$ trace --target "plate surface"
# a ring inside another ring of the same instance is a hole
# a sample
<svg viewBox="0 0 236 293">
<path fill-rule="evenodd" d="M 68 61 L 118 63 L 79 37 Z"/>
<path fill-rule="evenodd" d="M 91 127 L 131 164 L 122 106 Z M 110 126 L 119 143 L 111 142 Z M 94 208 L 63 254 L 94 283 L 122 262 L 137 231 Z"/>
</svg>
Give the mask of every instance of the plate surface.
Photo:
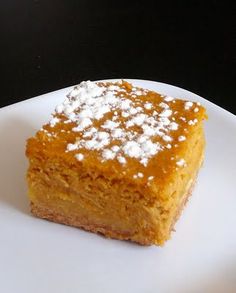
<svg viewBox="0 0 236 293">
<path fill-rule="evenodd" d="M 188 91 L 162 83 L 139 80 L 129 80 L 136 85 L 173 96 L 201 102 L 207 109 L 209 119 L 205 124 L 207 144 L 205 164 L 201 170 L 196 188 L 175 228 L 177 232 L 172 234 L 172 238 L 163 248 L 155 247 L 143 247 L 132 243 L 106 239 L 97 235 L 77 229 L 49 222 L 32 217 L 29 212 L 25 174 L 27 167 L 27 161 L 24 154 L 26 139 L 34 134 L 49 118 L 56 105 L 62 101 L 71 88 L 67 88 L 0 109 L 0 254 L 0 292 L 25 292 L 58 292 L 136 292 L 172 292 L 176 293 L 193 292 L 236 292 L 236 117 L 228 112 L 206 100 Z"/>
</svg>

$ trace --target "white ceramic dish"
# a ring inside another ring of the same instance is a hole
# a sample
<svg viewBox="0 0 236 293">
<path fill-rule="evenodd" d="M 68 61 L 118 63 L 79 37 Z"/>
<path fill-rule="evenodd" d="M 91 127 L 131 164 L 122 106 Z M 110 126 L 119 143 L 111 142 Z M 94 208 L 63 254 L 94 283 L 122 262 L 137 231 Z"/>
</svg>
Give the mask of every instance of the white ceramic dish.
<svg viewBox="0 0 236 293">
<path fill-rule="evenodd" d="M 0 292 L 8 293 L 69 292 L 175 292 L 236 292 L 236 117 L 208 101 L 186 90 L 161 83 L 139 80 L 130 80 L 136 85 L 176 97 L 180 97 L 201 102 L 207 109 L 209 120 L 205 123 L 206 129 L 207 146 L 205 163 L 200 173 L 197 186 L 176 227 L 177 232 L 172 234 L 172 238 L 163 248 L 155 247 L 143 247 L 127 242 L 106 239 L 100 236 L 77 229 L 34 218 L 29 213 L 25 175 L 27 164 L 24 153 L 26 139 L 31 136 L 47 121 L 56 104 L 62 101 L 70 87 L 0 109 L 0 284 Z"/>
</svg>

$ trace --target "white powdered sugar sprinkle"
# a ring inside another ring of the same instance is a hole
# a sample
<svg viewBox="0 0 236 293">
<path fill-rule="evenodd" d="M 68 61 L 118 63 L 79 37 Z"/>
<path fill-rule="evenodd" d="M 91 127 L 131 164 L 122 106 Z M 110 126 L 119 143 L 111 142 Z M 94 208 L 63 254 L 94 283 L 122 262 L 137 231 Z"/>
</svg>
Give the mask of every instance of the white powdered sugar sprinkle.
<svg viewBox="0 0 236 293">
<path fill-rule="evenodd" d="M 152 104 L 150 103 L 145 103 L 144 106 L 144 108 L 148 110 L 152 109 Z"/>
<path fill-rule="evenodd" d="M 190 126 L 195 125 L 198 121 L 196 118 L 192 120 L 187 121 L 189 122 L 188 123 Z"/>
<path fill-rule="evenodd" d="M 126 159 L 122 156 L 118 156 L 117 159 L 119 162 L 120 163 L 122 164 L 126 164 Z"/>
<path fill-rule="evenodd" d="M 167 109 L 169 108 L 169 105 L 163 102 L 162 102 L 158 105 L 162 108 Z"/>
<path fill-rule="evenodd" d="M 160 103 L 154 104 L 154 102 L 143 102 L 142 98 L 149 92 L 147 90 L 139 89 L 134 87 L 129 91 L 122 87 L 122 81 L 117 85 L 102 86 L 90 81 L 81 83 L 72 90 L 67 97 L 64 102 L 56 107 L 56 113 L 65 115 L 64 123 L 74 123 L 72 131 L 78 133 L 78 137 L 74 142 L 67 145 L 66 151 L 69 152 L 85 149 L 98 151 L 102 161 L 114 160 L 115 159 L 122 165 L 126 164 L 128 158 L 133 158 L 139 161 L 142 165 L 147 166 L 150 159 L 161 151 L 171 149 L 173 139 L 172 132 L 178 130 L 179 126 L 173 112 L 170 108 L 170 103 L 175 102 L 174 98 L 164 95 Z M 50 126 L 53 127 L 61 120 L 55 116 L 50 122 Z M 82 161 L 85 157 L 81 152 L 74 155 L 78 161 Z M 193 102 L 184 102 L 184 109 L 188 110 L 193 106 Z M 185 116 L 181 119 L 191 125 L 197 124 L 197 119 L 186 121 Z M 183 166 L 186 162 L 182 159 L 176 162 L 177 166 Z M 140 172 L 134 175 L 134 178 L 142 178 L 144 175 Z M 184 141 L 186 136 L 179 136 L 177 141 Z M 160 111 L 155 111 L 157 105 L 160 107 Z M 154 176 L 149 176 L 147 180 L 152 180 Z M 194 108 L 196 113 L 198 108 Z"/>
<path fill-rule="evenodd" d="M 170 136 L 166 135 L 165 135 L 161 137 L 163 138 L 162 139 L 167 142 L 173 141 L 172 140 L 172 138 Z"/>
<path fill-rule="evenodd" d="M 193 103 L 189 101 L 188 101 L 184 103 L 186 104 L 184 106 L 185 110 L 189 110 L 193 105 Z"/>
<path fill-rule="evenodd" d="M 135 179 L 139 178 L 143 178 L 144 174 L 143 176 L 143 173 L 139 172 L 138 173 L 133 175 L 134 180 Z"/>
<path fill-rule="evenodd" d="M 143 178 L 143 173 L 139 172 L 138 171 L 137 175 L 139 178 Z"/>
<path fill-rule="evenodd" d="M 164 101 L 169 102 L 173 101 L 175 99 L 173 97 L 169 96 L 164 96 Z"/>
<path fill-rule="evenodd" d="M 82 161 L 84 159 L 84 155 L 80 153 L 76 154 L 75 156 L 78 161 Z"/>
<path fill-rule="evenodd" d="M 178 124 L 175 122 L 171 122 L 169 126 L 169 129 L 172 130 L 177 130 L 178 128 Z"/>
<path fill-rule="evenodd" d="M 166 109 L 162 111 L 159 115 L 161 117 L 168 117 L 172 115 L 172 110 L 168 109 Z"/>
<path fill-rule="evenodd" d="M 178 141 L 181 142 L 186 140 L 186 137 L 182 135 L 178 137 Z"/>
<path fill-rule="evenodd" d="M 115 152 L 111 151 L 113 150 L 108 149 L 104 149 L 102 152 L 102 157 L 106 160 L 112 160 L 114 159 L 116 155 Z"/>
<path fill-rule="evenodd" d="M 177 161 L 176 164 L 177 166 L 182 167 L 186 165 L 186 163 L 184 159 L 181 159 Z"/>
<path fill-rule="evenodd" d="M 60 119 L 56 117 L 53 117 L 49 122 L 50 126 L 53 127 L 60 121 Z"/>
</svg>

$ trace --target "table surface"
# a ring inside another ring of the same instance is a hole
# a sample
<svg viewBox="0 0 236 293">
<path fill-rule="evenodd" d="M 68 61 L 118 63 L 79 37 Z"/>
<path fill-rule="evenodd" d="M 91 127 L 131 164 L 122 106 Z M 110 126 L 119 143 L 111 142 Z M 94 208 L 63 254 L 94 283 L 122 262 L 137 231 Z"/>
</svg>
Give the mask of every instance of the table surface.
<svg viewBox="0 0 236 293">
<path fill-rule="evenodd" d="M 0 107 L 7 105 L 32 97 L 78 83 L 83 80 L 95 80 L 109 78 L 129 78 L 153 80 L 171 84 L 190 90 L 232 112 L 236 115 L 235 80 L 235 40 L 234 35 L 235 21 L 233 5 L 229 6 L 223 1 L 213 1 L 209 4 L 202 1 L 166 1 L 160 5 L 159 1 L 106 1 L 102 0 L 98 1 L 81 0 L 77 1 L 42 1 L 38 0 L 30 1 L 9 1 L 5 0 L 0 3 L 1 64 L 0 68 L 1 82 L 1 92 Z"/>
</svg>

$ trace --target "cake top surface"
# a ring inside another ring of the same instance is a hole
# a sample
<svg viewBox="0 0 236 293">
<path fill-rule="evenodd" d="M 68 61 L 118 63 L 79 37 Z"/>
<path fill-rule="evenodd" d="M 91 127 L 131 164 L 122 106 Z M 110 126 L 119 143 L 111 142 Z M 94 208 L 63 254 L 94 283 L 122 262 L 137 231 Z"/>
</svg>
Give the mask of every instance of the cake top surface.
<svg viewBox="0 0 236 293">
<path fill-rule="evenodd" d="M 135 87 L 123 80 L 115 83 L 107 82 L 96 82 L 87 81 L 75 86 L 65 99 L 63 103 L 57 106 L 52 119 L 37 134 L 35 139 L 42 144 L 45 151 L 55 153 L 79 164 L 92 164 L 113 172 L 130 176 L 134 179 L 150 181 L 157 177 L 162 177 L 169 172 L 185 166 L 186 162 L 180 154 L 190 135 L 206 116 L 204 108 L 198 103 L 173 98 L 169 96 L 165 96 L 149 90 Z"/>
</svg>

